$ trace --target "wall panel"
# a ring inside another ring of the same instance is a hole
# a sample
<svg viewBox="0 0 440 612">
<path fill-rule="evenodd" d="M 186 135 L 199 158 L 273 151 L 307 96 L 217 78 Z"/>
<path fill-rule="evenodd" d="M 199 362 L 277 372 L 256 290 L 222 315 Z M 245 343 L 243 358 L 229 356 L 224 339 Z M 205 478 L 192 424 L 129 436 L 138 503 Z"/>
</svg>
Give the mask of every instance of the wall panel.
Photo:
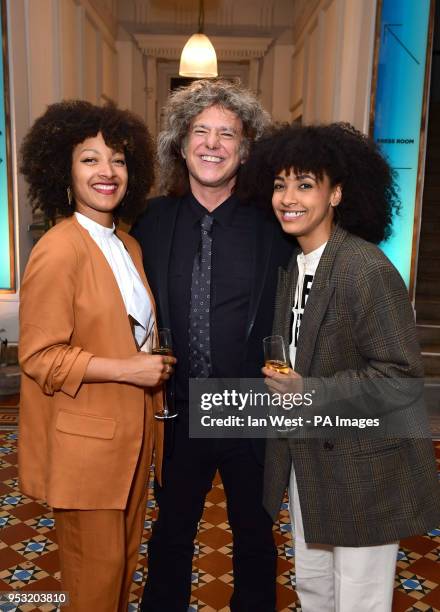
<svg viewBox="0 0 440 612">
<path fill-rule="evenodd" d="M 78 8 L 74 0 L 59 0 L 60 10 L 59 18 L 60 38 L 60 49 L 61 65 L 60 69 L 62 98 L 67 99 L 76 98 L 80 96 L 81 88 L 81 55 L 79 47 L 79 40 L 77 22 L 78 12 Z"/>
<path fill-rule="evenodd" d="M 307 35 L 305 44 L 304 85 L 303 119 L 305 123 L 310 123 L 314 122 L 319 114 L 319 101 L 317 98 L 319 91 L 319 80 L 321 76 L 318 69 L 318 47 L 319 43 L 318 30 L 318 21 L 315 19 L 311 25 Z"/>
<path fill-rule="evenodd" d="M 141 116 L 145 121 L 146 117 L 146 72 L 144 64 L 144 58 L 139 50 L 133 46 L 132 84 L 132 110 Z"/>
<path fill-rule="evenodd" d="M 280 44 L 274 46 L 274 65 L 275 69 L 273 73 L 273 88 L 272 113 L 273 120 L 279 122 L 289 121 L 289 108 L 288 101 L 291 88 L 292 70 L 292 62 L 291 61 L 293 49 L 293 45 L 284 45 Z"/>
<path fill-rule="evenodd" d="M 89 101 L 96 104 L 98 101 L 100 93 L 98 79 L 100 79 L 100 75 L 98 75 L 98 32 L 93 22 L 86 16 L 84 22 L 84 37 L 83 41 L 84 47 L 84 64 L 83 68 L 84 82 L 84 98 Z"/>
<path fill-rule="evenodd" d="M 58 95 L 59 81 L 59 75 L 55 61 L 56 51 L 55 47 L 58 37 L 56 33 L 58 24 L 54 23 L 55 19 L 54 5 L 53 0 L 28 0 L 25 4 L 26 8 L 27 47 L 28 65 L 28 77 L 30 101 L 30 122 L 43 113 L 47 105 L 55 101 Z"/>
<path fill-rule="evenodd" d="M 302 113 L 304 123 L 338 121 L 349 121 L 363 131 L 368 131 L 369 86 L 371 74 L 374 38 L 375 0 L 299 0 L 295 5 L 296 20 L 293 27 L 295 48 L 293 58 L 291 100 L 291 119 L 297 118 Z M 295 75 L 301 75 L 302 70 L 303 79 L 297 79 Z"/>
<path fill-rule="evenodd" d="M 118 90 L 118 75 L 117 54 L 114 48 L 103 38 L 101 47 L 102 51 L 102 90 L 100 93 L 116 102 L 117 102 Z"/>
<path fill-rule="evenodd" d="M 320 94 L 319 107 L 317 110 L 320 120 L 324 122 L 329 122 L 333 119 L 334 105 L 334 96 L 336 72 L 336 57 L 338 44 L 337 27 L 337 2 L 334 0 L 321 12 L 322 35 L 321 55 Z"/>
<path fill-rule="evenodd" d="M 290 108 L 292 115 L 292 119 L 296 119 L 303 114 L 303 102 L 304 80 L 304 70 L 305 54 L 304 43 L 299 48 L 295 50 L 292 61 L 291 94 L 291 103 Z"/>
</svg>

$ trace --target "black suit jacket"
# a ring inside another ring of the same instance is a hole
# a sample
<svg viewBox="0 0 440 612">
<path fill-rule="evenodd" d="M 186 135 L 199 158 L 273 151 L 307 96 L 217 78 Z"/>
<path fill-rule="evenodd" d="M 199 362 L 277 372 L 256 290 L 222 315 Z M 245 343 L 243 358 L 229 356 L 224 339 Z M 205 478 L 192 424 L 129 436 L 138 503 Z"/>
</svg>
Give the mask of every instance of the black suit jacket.
<svg viewBox="0 0 440 612">
<path fill-rule="evenodd" d="M 271 211 L 265 211 L 249 205 L 249 222 L 255 229 L 255 261 L 254 280 L 251 293 L 246 332 L 246 346 L 245 357 L 236 377 L 261 377 L 261 369 L 263 362 L 262 339 L 271 334 L 273 320 L 278 268 L 287 264 L 296 243 L 282 232 Z M 173 244 L 174 231 L 181 198 L 164 196 L 150 200 L 145 212 L 140 216 L 130 232 L 138 241 L 142 248 L 145 271 L 156 300 L 159 322 L 159 326 L 170 327 L 170 312 L 168 282 L 168 267 Z M 254 441 L 254 447 L 257 451 L 258 458 L 263 462 L 264 440 Z"/>
</svg>

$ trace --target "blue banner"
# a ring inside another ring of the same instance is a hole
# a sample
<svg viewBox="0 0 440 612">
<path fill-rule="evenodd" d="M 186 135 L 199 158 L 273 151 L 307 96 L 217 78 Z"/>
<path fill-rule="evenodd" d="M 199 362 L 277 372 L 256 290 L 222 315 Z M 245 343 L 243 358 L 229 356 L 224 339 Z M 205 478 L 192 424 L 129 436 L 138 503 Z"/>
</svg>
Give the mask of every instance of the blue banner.
<svg viewBox="0 0 440 612">
<path fill-rule="evenodd" d="M 430 0 L 383 0 L 380 24 L 380 40 L 374 118 L 374 138 L 380 145 L 387 158 L 398 174 L 399 194 L 402 205 L 401 213 L 393 220 L 393 233 L 389 240 L 381 246 L 386 254 L 397 268 L 408 286 L 410 282 L 411 262 L 419 155 L 420 130 L 423 101 L 430 4 Z"/>
<path fill-rule="evenodd" d="M 4 75 L 5 69 L 4 62 L 6 60 L 2 52 L 0 55 L 0 290 L 8 290 L 12 289 L 13 278 L 11 276 L 11 249 L 13 238 L 10 234 L 10 229 L 9 216 L 10 208 L 8 186 L 8 167 L 6 133 L 6 95 L 5 80 Z M 0 49 L 4 49 L 6 45 L 3 39 L 4 25 L 3 21 L 5 18 L 3 11 L 4 4 L 0 2 Z"/>
</svg>

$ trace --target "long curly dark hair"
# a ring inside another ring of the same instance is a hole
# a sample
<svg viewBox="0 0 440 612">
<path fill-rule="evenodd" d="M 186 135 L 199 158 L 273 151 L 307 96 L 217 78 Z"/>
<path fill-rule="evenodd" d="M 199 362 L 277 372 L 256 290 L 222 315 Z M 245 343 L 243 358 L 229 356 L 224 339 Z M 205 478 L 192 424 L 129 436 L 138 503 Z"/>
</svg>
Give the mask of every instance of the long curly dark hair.
<svg viewBox="0 0 440 612">
<path fill-rule="evenodd" d="M 390 236 L 393 213 L 398 213 L 400 206 L 395 179 L 395 174 L 375 143 L 348 123 L 334 123 L 326 125 L 298 126 L 283 126 L 275 128 L 269 136 L 264 137 L 255 143 L 248 160 L 242 169 L 236 191 L 241 198 L 268 207 L 272 199 L 274 177 L 282 171 L 289 172 L 292 168 L 296 174 L 312 172 L 319 181 L 327 174 L 332 186 L 341 185 L 342 194 L 341 202 L 335 209 L 335 222 L 348 231 L 376 244 Z"/>
<path fill-rule="evenodd" d="M 70 216 L 75 211 L 69 205 L 67 189 L 71 184 L 72 152 L 75 146 L 101 132 L 108 147 L 125 154 L 128 173 L 128 187 L 123 202 L 114 212 L 114 216 L 129 221 L 133 219 L 144 209 L 148 193 L 154 181 L 154 150 L 152 140 L 145 124 L 139 117 L 127 110 L 119 110 L 114 103 L 109 103 L 104 106 L 97 106 L 82 100 L 70 100 L 50 105 L 42 116 L 37 119 L 30 129 L 22 144 L 20 169 L 29 185 L 28 194 L 33 210 L 40 208 L 48 219 L 53 219 L 57 216 Z"/>
</svg>

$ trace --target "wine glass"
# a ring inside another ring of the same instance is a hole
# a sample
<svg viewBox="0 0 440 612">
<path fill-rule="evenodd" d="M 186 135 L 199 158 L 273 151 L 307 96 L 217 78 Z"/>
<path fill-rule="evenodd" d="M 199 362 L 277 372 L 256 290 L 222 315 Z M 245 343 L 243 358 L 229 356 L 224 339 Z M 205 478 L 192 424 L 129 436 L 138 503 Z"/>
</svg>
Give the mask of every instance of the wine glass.
<svg viewBox="0 0 440 612">
<path fill-rule="evenodd" d="M 173 356 L 171 331 L 167 328 L 160 328 L 158 331 L 158 335 L 152 350 L 152 354 L 158 355 Z M 163 383 L 163 410 L 160 411 L 154 414 L 154 417 L 159 420 L 171 419 L 177 417 L 177 412 L 174 410 L 170 410 L 168 406 L 166 383 Z"/>
<path fill-rule="evenodd" d="M 265 366 L 277 372 L 285 374 L 289 373 L 289 363 L 287 357 L 287 353 L 283 337 L 280 335 L 272 335 L 274 336 L 269 336 L 263 339 L 263 343 Z M 298 427 L 287 428 L 289 427 L 280 427 L 276 431 L 283 434 L 295 431 Z"/>
<path fill-rule="evenodd" d="M 289 369 L 289 365 L 287 357 L 287 353 L 283 337 L 280 335 L 272 335 L 274 336 L 269 336 L 263 339 L 264 358 L 266 367 L 280 373 L 288 373 Z"/>
</svg>

